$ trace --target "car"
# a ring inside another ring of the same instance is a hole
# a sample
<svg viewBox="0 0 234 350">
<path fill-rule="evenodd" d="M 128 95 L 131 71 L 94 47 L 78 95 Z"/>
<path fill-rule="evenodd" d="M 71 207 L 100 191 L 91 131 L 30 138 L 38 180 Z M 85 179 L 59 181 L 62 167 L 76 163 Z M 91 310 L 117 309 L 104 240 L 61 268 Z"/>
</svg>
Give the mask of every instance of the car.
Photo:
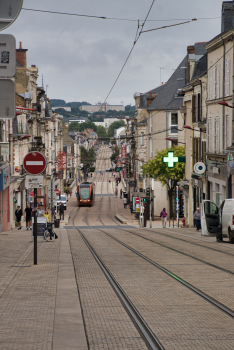
<svg viewBox="0 0 234 350">
<path fill-rule="evenodd" d="M 61 205 L 60 204 L 60 202 L 62 202 L 64 206 L 65 211 L 66 210 L 67 204 L 67 200 L 66 195 L 59 195 L 57 198 L 57 206 Z"/>
</svg>

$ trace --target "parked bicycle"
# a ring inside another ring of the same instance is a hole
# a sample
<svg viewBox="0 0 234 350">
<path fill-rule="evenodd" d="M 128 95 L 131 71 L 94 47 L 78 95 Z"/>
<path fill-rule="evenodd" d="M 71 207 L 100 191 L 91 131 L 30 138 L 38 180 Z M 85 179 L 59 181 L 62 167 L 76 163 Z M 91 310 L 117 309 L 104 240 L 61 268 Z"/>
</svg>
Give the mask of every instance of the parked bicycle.
<svg viewBox="0 0 234 350">
<path fill-rule="evenodd" d="M 47 227 L 45 231 L 44 232 L 44 236 L 45 240 L 50 242 L 54 241 L 54 239 L 58 238 L 58 237 L 54 231 L 53 232 L 53 227 L 54 223 L 52 222 L 47 222 Z"/>
</svg>

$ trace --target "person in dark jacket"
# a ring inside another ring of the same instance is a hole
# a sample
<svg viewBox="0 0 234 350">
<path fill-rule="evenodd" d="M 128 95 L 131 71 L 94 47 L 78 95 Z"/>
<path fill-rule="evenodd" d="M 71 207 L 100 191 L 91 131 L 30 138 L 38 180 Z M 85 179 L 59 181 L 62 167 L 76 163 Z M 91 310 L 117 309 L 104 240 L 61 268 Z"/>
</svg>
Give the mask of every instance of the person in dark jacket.
<svg viewBox="0 0 234 350">
<path fill-rule="evenodd" d="M 15 212 L 16 221 L 17 221 L 18 230 L 22 229 L 21 228 L 21 224 L 22 210 L 21 211 L 20 206 L 17 206 L 17 208 Z"/>
<path fill-rule="evenodd" d="M 61 219 L 61 215 L 63 218 L 64 221 L 64 206 L 62 202 L 60 202 L 60 208 L 59 206 L 60 214 L 60 221 Z"/>
<path fill-rule="evenodd" d="M 28 206 L 27 204 L 27 208 L 26 206 L 25 210 L 26 226 L 27 230 L 32 229 L 31 222 L 32 218 L 31 220 L 32 214 L 32 209 L 29 204 Z"/>
</svg>

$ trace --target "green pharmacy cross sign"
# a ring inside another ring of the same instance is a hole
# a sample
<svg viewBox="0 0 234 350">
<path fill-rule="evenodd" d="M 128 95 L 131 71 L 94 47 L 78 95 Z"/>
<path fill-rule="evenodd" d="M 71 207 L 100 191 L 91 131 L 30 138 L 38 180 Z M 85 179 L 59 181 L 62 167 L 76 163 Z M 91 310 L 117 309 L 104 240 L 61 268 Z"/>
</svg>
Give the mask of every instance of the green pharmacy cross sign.
<svg viewBox="0 0 234 350">
<path fill-rule="evenodd" d="M 164 163 L 168 163 L 168 167 L 170 168 L 174 167 L 174 163 L 182 162 L 185 163 L 185 158 L 187 157 L 182 157 L 174 156 L 174 152 L 168 152 L 168 156 L 167 157 L 163 157 L 162 160 Z"/>
</svg>

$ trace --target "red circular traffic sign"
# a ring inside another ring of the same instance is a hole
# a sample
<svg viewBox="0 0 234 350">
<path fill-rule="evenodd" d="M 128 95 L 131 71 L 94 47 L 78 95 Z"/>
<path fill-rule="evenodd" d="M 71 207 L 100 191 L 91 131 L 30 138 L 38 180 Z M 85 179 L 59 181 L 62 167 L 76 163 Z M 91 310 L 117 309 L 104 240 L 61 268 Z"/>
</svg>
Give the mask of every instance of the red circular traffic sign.
<svg viewBox="0 0 234 350">
<path fill-rule="evenodd" d="M 30 196 L 34 196 L 34 191 L 31 191 L 30 194 Z"/>
<path fill-rule="evenodd" d="M 55 195 L 59 195 L 60 191 L 57 189 L 56 189 L 53 191 L 57 194 Z"/>
<path fill-rule="evenodd" d="M 139 204 L 140 202 L 140 198 L 138 196 L 135 200 L 136 204 Z"/>
<path fill-rule="evenodd" d="M 45 169 L 47 165 L 47 161 L 45 156 L 41 153 L 36 151 L 34 152 L 30 152 L 24 157 L 23 164 L 24 169 L 29 173 L 33 175 L 36 175 L 42 173 Z"/>
</svg>

